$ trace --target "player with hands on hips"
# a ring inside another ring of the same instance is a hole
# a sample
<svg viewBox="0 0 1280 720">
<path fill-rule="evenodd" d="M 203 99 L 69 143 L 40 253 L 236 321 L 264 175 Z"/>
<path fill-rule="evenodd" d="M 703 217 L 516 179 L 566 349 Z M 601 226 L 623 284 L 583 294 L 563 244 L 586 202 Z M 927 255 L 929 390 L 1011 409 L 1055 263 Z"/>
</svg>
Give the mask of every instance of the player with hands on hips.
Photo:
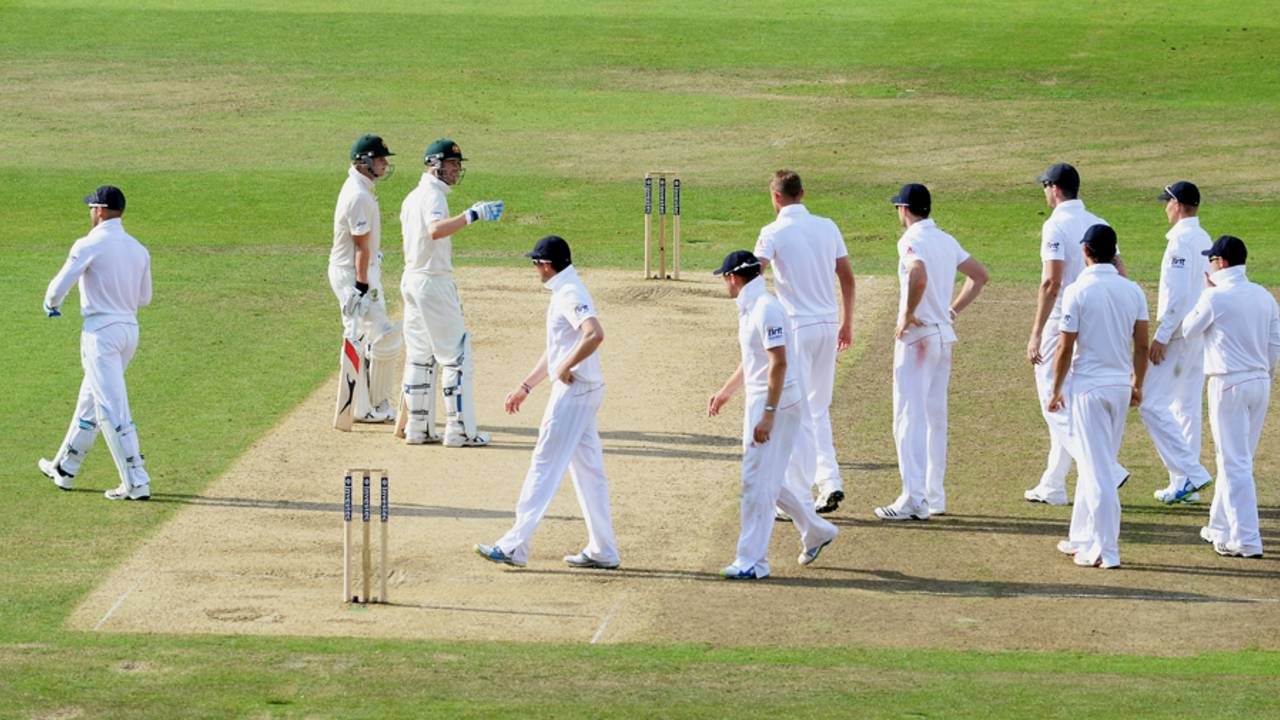
<svg viewBox="0 0 1280 720">
<path fill-rule="evenodd" d="M 53 460 L 40 459 L 38 468 L 62 490 L 71 490 L 73 480 L 101 429 L 117 469 L 122 484 L 104 494 L 110 500 L 149 500 L 150 484 L 128 400 L 124 374 L 138 346 L 137 309 L 150 304 L 152 292 L 149 252 L 123 228 L 121 219 L 126 205 L 122 190 L 106 184 L 84 198 L 90 213 L 91 231 L 73 244 L 66 263 L 49 284 L 42 307 L 48 318 L 61 317 L 60 307 L 71 287 L 78 283 L 83 327 L 81 335 L 81 359 L 84 375 L 73 417 L 64 440 Z"/>
<path fill-rule="evenodd" d="M 335 207 L 332 246 L 327 277 L 339 304 L 343 328 L 344 344 L 334 427 L 349 431 L 351 422 L 383 423 L 394 418 L 395 372 L 402 342 L 400 329 L 389 320 L 381 282 L 380 211 L 375 185 L 390 175 L 393 169 L 387 158 L 393 155 L 379 135 L 365 135 L 356 140 L 350 151 L 350 166 Z"/>
<path fill-rule="evenodd" d="M 836 537 L 839 529 L 818 515 L 807 487 L 798 490 L 785 480 L 787 469 L 797 448 L 796 435 L 808 418 L 809 407 L 790 359 L 795 355 L 790 320 L 782 304 L 767 291 L 760 261 L 750 252 L 742 250 L 730 253 L 714 274 L 723 277 L 728 297 L 735 300 L 738 312 L 738 338 L 741 360 L 733 374 L 708 401 L 708 416 L 716 417 L 740 386 L 745 389 L 743 424 L 743 459 L 740 474 L 740 532 L 734 562 L 720 570 L 720 576 L 733 580 L 756 580 L 771 574 L 767 554 L 777 507 L 789 515 L 802 540 L 798 563 L 809 566 Z"/>
<path fill-rule="evenodd" d="M 410 444 L 442 443 L 447 447 L 479 447 L 489 443 L 489 435 L 478 431 L 473 384 L 474 360 L 459 293 L 453 278 L 452 245 L 454 235 L 463 228 L 478 222 L 498 221 L 505 207 L 502 201 L 482 201 L 451 217 L 447 197 L 463 178 L 465 158 L 454 141 L 446 138 L 433 141 L 424 153 L 425 169 L 418 185 L 405 197 L 400 214 L 406 266 L 400 284 L 405 307 L 406 359 L 403 378 L 404 391 L 399 407 L 396 435 Z M 436 394 L 437 376 L 445 399 L 447 419 L 443 438 L 436 431 Z"/>
<path fill-rule="evenodd" d="M 546 314 L 546 348 L 532 370 L 504 399 L 507 413 L 517 413 L 536 385 L 551 377 L 551 389 L 526 477 L 516 507 L 516 519 L 511 529 L 492 545 L 475 544 L 475 553 L 492 562 L 522 567 L 526 566 L 531 539 L 555 495 L 567 469 L 570 473 L 587 528 L 587 545 L 579 552 L 562 558 L 572 568 L 616 569 L 621 562 L 614 534 L 597 417 L 604 395 L 604 382 L 598 350 L 605 337 L 592 298 L 572 262 L 569 244 L 557 235 L 541 238 L 526 256 L 532 260 L 543 286 L 553 293 Z"/>
</svg>

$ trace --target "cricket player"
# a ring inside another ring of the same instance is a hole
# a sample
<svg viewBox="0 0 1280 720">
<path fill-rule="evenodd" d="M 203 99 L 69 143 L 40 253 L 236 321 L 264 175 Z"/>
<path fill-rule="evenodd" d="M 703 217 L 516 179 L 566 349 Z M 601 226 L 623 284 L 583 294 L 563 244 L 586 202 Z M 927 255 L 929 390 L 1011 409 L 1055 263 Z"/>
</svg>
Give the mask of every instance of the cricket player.
<svg viewBox="0 0 1280 720">
<path fill-rule="evenodd" d="M 953 345 L 957 340 L 953 325 L 955 318 L 977 297 L 989 278 L 986 269 L 931 219 L 931 194 L 924 185 L 909 183 L 891 199 L 904 232 L 898 243 L 900 296 L 893 362 L 894 434 L 903 491 L 892 504 L 874 509 L 874 514 L 882 520 L 924 520 L 946 512 L 945 478 L 947 447 L 948 391 Z M 957 270 L 967 277 L 961 292 L 952 300 Z"/>
<path fill-rule="evenodd" d="M 409 445 L 441 442 L 441 437 L 435 433 L 436 379 L 438 368 L 443 370 L 442 386 L 447 418 L 443 443 L 447 447 L 479 447 L 489 443 L 489 435 L 477 430 L 473 384 L 474 361 L 469 334 L 464 323 L 461 300 L 453 278 L 452 235 L 475 222 L 499 220 L 505 206 L 502 201 L 479 201 L 462 213 L 450 217 L 447 196 L 462 179 L 464 158 L 457 143 L 447 138 L 434 141 L 424 153 L 425 170 L 418 185 L 405 197 L 400 214 L 406 267 L 400 283 L 405 309 L 405 330 L 407 354 L 403 378 L 404 393 L 397 425 Z"/>
<path fill-rule="evenodd" d="M 152 292 L 149 252 L 124 229 L 121 220 L 127 202 L 121 189 L 105 184 L 83 199 L 89 207 L 91 231 L 73 244 L 66 262 L 48 286 L 43 303 L 47 317 L 60 317 L 60 306 L 73 285 L 78 283 L 83 327 L 81 335 L 81 360 L 84 376 L 68 433 L 53 460 L 41 458 L 37 467 L 61 489 L 71 491 L 73 479 L 101 429 L 120 476 L 121 485 L 104 493 L 109 500 L 149 500 L 150 486 L 128 400 L 124 374 L 138 346 L 137 310 L 151 302 Z"/>
<path fill-rule="evenodd" d="M 1256 558 L 1263 556 L 1252 462 L 1268 408 L 1271 385 L 1280 357 L 1280 310 L 1274 297 L 1264 288 L 1248 280 L 1246 273 L 1247 248 L 1241 239 L 1224 234 L 1206 251 L 1213 273 L 1207 278 L 1209 286 L 1183 321 L 1181 329 L 1184 338 L 1197 340 L 1204 344 L 1204 369 L 1208 377 L 1210 425 L 1216 453 L 1217 481 L 1208 524 L 1200 533 L 1220 555 Z"/>
<path fill-rule="evenodd" d="M 375 184 L 390 175 L 393 169 L 387 158 L 393 155 L 379 135 L 365 135 L 356 140 L 350 151 L 351 166 L 336 203 L 333 230 L 333 244 L 329 258 L 328 279 L 339 303 L 344 334 L 363 355 L 360 365 L 369 369 L 361 375 L 354 391 L 354 421 L 382 424 L 394 418 L 395 371 L 402 344 L 399 328 L 388 319 L 385 298 L 381 283 L 380 212 Z"/>
<path fill-rule="evenodd" d="M 621 563 L 612 524 L 601 442 L 597 428 L 597 416 L 605 391 L 598 349 L 605 337 L 592 298 L 572 263 L 570 246 L 562 237 L 548 236 L 540 239 L 529 253 L 544 287 L 552 293 L 546 316 L 546 349 L 530 373 L 506 396 L 505 409 L 510 414 L 516 413 L 541 380 L 551 377 L 551 389 L 531 461 L 516 508 L 516 519 L 512 528 L 493 545 L 475 544 L 475 551 L 490 562 L 525 567 L 532 536 L 555 495 L 566 470 L 570 473 L 587 527 L 588 541 L 583 551 L 563 557 L 565 563 L 574 568 L 616 569 Z"/>
<path fill-rule="evenodd" d="M 1046 468 L 1036 486 L 1024 492 L 1026 501 L 1060 505 L 1067 505 L 1066 479 L 1076 453 L 1070 430 L 1071 422 L 1067 411 L 1055 413 L 1048 410 L 1053 374 L 1052 360 L 1056 354 L 1062 310 L 1062 289 L 1074 282 L 1085 266 L 1081 243 L 1086 230 L 1096 224 L 1107 224 L 1104 220 L 1089 212 L 1079 198 L 1081 181 L 1078 171 L 1068 163 L 1056 163 L 1036 179 L 1043 186 L 1045 201 L 1053 211 L 1043 225 L 1041 242 L 1042 278 L 1037 297 L 1037 307 L 1026 352 L 1027 359 L 1032 363 L 1041 410 L 1049 429 L 1050 445 Z M 1129 473 L 1117 464 L 1114 470 L 1118 484 L 1123 485 Z M 1125 267 L 1117 252 L 1114 264 L 1121 276 L 1125 276 Z"/>
<path fill-rule="evenodd" d="M 1067 373 L 1072 377 L 1069 389 L 1071 431 L 1079 446 L 1077 483 L 1068 539 L 1058 543 L 1058 550 L 1073 557 L 1078 566 L 1113 568 L 1121 565 L 1118 544 L 1121 509 L 1114 470 L 1125 428 L 1127 408 L 1140 406 L 1148 353 L 1148 310 L 1145 294 L 1137 284 L 1121 276 L 1114 264 L 1116 253 L 1116 233 L 1106 224 L 1097 224 L 1086 230 L 1082 245 L 1086 266 L 1075 281 L 1064 290 L 1049 409 L 1055 412 L 1064 409 L 1068 402 Z"/>
<path fill-rule="evenodd" d="M 837 355 L 851 344 L 851 321 L 855 298 L 855 280 L 843 238 L 833 220 L 811 214 L 803 203 L 805 193 L 799 174 L 785 169 L 776 171 L 770 183 L 770 195 L 777 219 L 762 229 L 753 252 L 764 267 L 772 267 L 777 297 L 787 312 L 794 342 L 794 355 L 790 360 L 805 395 L 812 422 L 804 423 L 796 438 L 797 448 L 788 471 L 788 483 L 809 493 L 810 482 L 817 488 L 816 510 L 820 513 L 833 512 L 844 498 L 843 485 L 833 443 L 830 413 Z M 833 270 L 840 283 L 840 303 L 837 307 L 831 276 Z"/>
<path fill-rule="evenodd" d="M 1198 212 L 1202 194 L 1192 182 L 1179 181 L 1165 187 L 1158 199 L 1165 201 L 1165 214 L 1172 227 L 1166 235 L 1168 242 L 1162 259 L 1158 294 L 1157 317 L 1159 324 L 1149 350 L 1150 363 L 1145 379 L 1140 414 L 1155 447 L 1169 474 L 1168 486 L 1154 491 L 1155 498 L 1166 503 L 1193 502 L 1199 499 L 1198 491 L 1211 483 L 1211 477 L 1200 461 L 1202 417 L 1203 349 L 1201 338 L 1187 339 L 1182 334 L 1181 323 L 1201 295 L 1210 268 L 1205 253 L 1213 242 L 1201 227 Z"/>
<path fill-rule="evenodd" d="M 773 527 L 775 506 L 790 515 L 801 536 L 800 566 L 811 564 L 839 533 L 836 527 L 816 514 L 808 487 L 798 490 L 784 480 L 791 455 L 799 450 L 795 442 L 796 434 L 809 415 L 808 405 L 789 359 L 794 355 L 791 323 L 781 303 L 767 292 L 760 261 L 750 252 L 743 250 L 730 253 L 715 274 L 722 277 L 729 297 L 736 301 L 739 319 L 738 339 L 742 361 L 720 390 L 709 398 L 708 416 L 716 416 L 740 386 L 745 388 L 740 510 L 741 528 L 734 562 L 719 571 L 722 577 L 734 580 L 755 580 L 770 575 L 767 553 Z"/>
</svg>

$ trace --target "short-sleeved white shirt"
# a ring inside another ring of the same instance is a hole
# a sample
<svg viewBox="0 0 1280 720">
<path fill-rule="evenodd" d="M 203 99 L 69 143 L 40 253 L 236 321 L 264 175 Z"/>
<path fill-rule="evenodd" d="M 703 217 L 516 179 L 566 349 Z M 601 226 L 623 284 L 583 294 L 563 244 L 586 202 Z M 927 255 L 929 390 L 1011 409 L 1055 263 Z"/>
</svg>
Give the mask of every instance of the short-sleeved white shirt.
<svg viewBox="0 0 1280 720">
<path fill-rule="evenodd" d="M 1119 275 L 1117 268 L 1108 262 L 1087 266 L 1075 281 L 1063 291 L 1063 312 L 1059 326 L 1061 332 L 1077 333 L 1072 366 L 1074 392 L 1083 392 L 1097 387 L 1131 383 L 1133 373 L 1132 344 L 1135 322 L 1148 320 L 1148 307 L 1145 295 L 1137 284 Z"/>
<path fill-rule="evenodd" d="M 1085 232 L 1092 226 L 1098 224 L 1107 225 L 1106 221 L 1088 211 L 1081 200 L 1075 199 L 1062 202 L 1054 208 L 1049 218 L 1043 223 L 1042 230 L 1041 257 L 1042 263 L 1054 260 L 1064 262 L 1060 288 L 1065 288 L 1076 280 L 1085 267 L 1082 244 Z M 1063 294 L 1060 290 L 1048 320 L 1055 323 L 1061 318 Z"/>
<path fill-rule="evenodd" d="M 1212 242 L 1209 235 L 1201 228 L 1198 216 L 1181 219 L 1166 235 L 1168 243 L 1162 260 L 1158 294 L 1157 318 L 1160 323 L 1154 339 L 1164 344 L 1173 339 L 1182 337 L 1181 328 L 1182 320 L 1195 304 L 1206 285 L 1203 277 L 1210 271 L 1209 259 L 1201 253 L 1210 249 Z"/>
<path fill-rule="evenodd" d="M 429 228 L 430 224 L 450 218 L 447 196 L 452 190 L 448 185 L 431 174 L 424 172 L 419 184 L 406 196 L 400 212 L 406 273 L 417 272 L 433 275 L 451 274 L 453 270 L 451 255 L 451 236 L 431 240 Z"/>
<path fill-rule="evenodd" d="M 570 265 L 558 273 L 543 285 L 553 293 L 546 315 L 546 338 L 547 368 L 554 381 L 556 372 L 572 352 L 582 335 L 581 326 L 587 319 L 597 317 L 595 306 L 590 294 L 574 267 Z M 575 384 L 596 385 L 604 383 L 599 353 L 595 352 L 571 369 L 575 377 Z"/>
<path fill-rule="evenodd" d="M 900 291 L 899 320 L 905 315 L 908 299 L 910 266 L 917 262 L 923 263 L 926 271 L 927 281 L 925 292 L 915 312 L 915 317 L 926 325 L 939 325 L 949 329 L 952 323 L 949 310 L 954 290 L 957 267 L 970 257 L 954 237 L 941 230 L 932 219 L 924 219 L 912 224 L 901 237 L 898 243 Z"/>
<path fill-rule="evenodd" d="M 100 222 L 84 237 L 75 242 L 64 265 L 48 286 L 44 303 L 50 307 L 59 307 L 72 286 L 79 282 L 81 311 L 84 329 L 93 330 L 118 322 L 136 323 L 136 309 L 150 304 L 152 292 L 149 254 L 145 247 L 125 231 L 119 217 Z"/>
<path fill-rule="evenodd" d="M 1280 356 L 1280 310 L 1274 297 L 1267 289 L 1248 280 L 1245 266 L 1232 266 L 1215 272 L 1210 276 L 1215 286 L 1204 291 L 1183 322 L 1182 331 L 1189 337 L 1204 337 L 1204 370 L 1207 375 L 1225 375 L 1239 373 L 1249 373 L 1261 376 L 1273 371 Z"/>
<path fill-rule="evenodd" d="M 767 291 L 763 275 L 747 282 L 736 299 L 739 316 L 739 328 L 738 337 L 742 361 L 745 392 L 750 395 L 766 394 L 768 389 L 769 362 L 768 349 L 784 346 L 788 362 L 778 406 L 788 405 L 800 399 L 795 367 L 790 319 L 781 303 Z"/>
<path fill-rule="evenodd" d="M 370 264 L 377 264 L 380 250 L 380 214 L 378 200 L 374 192 L 374 182 L 360 173 L 355 167 L 351 167 L 339 195 L 335 210 L 333 231 L 334 239 L 329 261 L 331 266 L 355 268 L 355 247 L 352 239 L 354 235 L 369 235 Z"/>
<path fill-rule="evenodd" d="M 782 206 L 775 221 L 761 229 L 753 254 L 771 264 L 778 299 L 793 320 L 839 321 L 839 310 L 833 278 L 836 261 L 848 255 L 841 233 L 835 223 L 829 219 L 811 214 L 802 203 Z"/>
</svg>

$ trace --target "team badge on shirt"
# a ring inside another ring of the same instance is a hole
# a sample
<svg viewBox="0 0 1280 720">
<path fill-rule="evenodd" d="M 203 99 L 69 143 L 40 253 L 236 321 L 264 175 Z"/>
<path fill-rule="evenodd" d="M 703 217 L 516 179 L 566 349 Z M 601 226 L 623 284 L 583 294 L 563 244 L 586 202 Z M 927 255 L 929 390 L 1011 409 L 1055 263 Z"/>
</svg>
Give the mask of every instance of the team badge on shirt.
<svg viewBox="0 0 1280 720">
<path fill-rule="evenodd" d="M 591 309 L 589 304 L 579 304 L 574 306 L 574 312 L 577 317 L 581 317 L 589 313 Z"/>
<path fill-rule="evenodd" d="M 355 230 L 358 231 L 363 230 L 368 225 L 368 221 L 364 220 L 358 220 L 355 225 Z M 364 234 L 359 232 L 354 233 L 357 234 Z"/>
<path fill-rule="evenodd" d="M 1170 267 L 1176 269 L 1181 269 L 1185 268 L 1186 264 L 1186 258 L 1182 257 L 1175 256 L 1171 256 L 1170 261 Z"/>
<path fill-rule="evenodd" d="M 1046 243 L 1046 249 L 1052 252 L 1056 252 L 1060 250 L 1062 244 L 1058 241 L 1050 241 Z"/>
<path fill-rule="evenodd" d="M 783 338 L 784 332 L 783 328 L 780 326 L 775 327 L 767 327 L 766 330 L 767 340 L 771 341 Z"/>
</svg>

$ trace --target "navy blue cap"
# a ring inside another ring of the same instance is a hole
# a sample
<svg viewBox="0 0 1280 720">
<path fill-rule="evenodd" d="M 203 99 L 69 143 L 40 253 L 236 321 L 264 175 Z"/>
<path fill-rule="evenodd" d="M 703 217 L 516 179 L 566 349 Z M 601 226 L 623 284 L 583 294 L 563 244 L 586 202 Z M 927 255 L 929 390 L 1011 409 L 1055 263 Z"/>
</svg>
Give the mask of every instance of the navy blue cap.
<svg viewBox="0 0 1280 720">
<path fill-rule="evenodd" d="M 100 207 L 115 211 L 124 211 L 126 203 L 124 194 L 118 187 L 111 185 L 99 186 L 92 194 L 84 196 L 84 202 L 91 207 Z"/>
<path fill-rule="evenodd" d="M 720 276 L 728 274 L 740 274 L 740 271 L 750 268 L 758 268 L 761 264 L 757 257 L 749 251 L 743 250 L 739 250 L 731 252 L 727 255 L 721 265 L 717 270 L 713 271 L 713 275 Z"/>
<path fill-rule="evenodd" d="M 1049 167 L 1046 172 L 1036 179 L 1043 185 L 1056 185 L 1074 193 L 1078 191 L 1081 183 L 1078 171 L 1071 165 L 1067 163 L 1057 163 Z"/>
<path fill-rule="evenodd" d="M 1245 265 L 1247 258 L 1247 249 L 1243 241 L 1238 237 L 1227 235 L 1223 235 L 1216 240 L 1209 250 L 1203 251 L 1202 254 L 1211 258 L 1218 257 L 1228 262 L 1230 266 Z"/>
<path fill-rule="evenodd" d="M 538 240 L 533 249 L 525 254 L 525 256 L 539 262 L 545 261 L 553 264 L 566 266 L 571 264 L 571 253 L 569 245 L 561 236 L 549 235 Z"/>
<path fill-rule="evenodd" d="M 1092 258 L 1108 261 L 1116 255 L 1117 241 L 1117 235 L 1113 228 L 1107 225 L 1099 223 L 1089 227 L 1086 231 L 1081 242 L 1090 252 Z"/>
<path fill-rule="evenodd" d="M 1164 201 L 1175 199 L 1181 204 L 1189 206 L 1199 206 L 1201 197 L 1198 187 L 1189 181 L 1179 181 L 1165 187 L 1163 192 L 1159 195 L 1157 199 Z"/>
<path fill-rule="evenodd" d="M 915 215 L 928 216 L 931 206 L 931 195 L 926 186 L 916 183 L 908 183 L 902 187 L 898 193 L 890 200 L 895 206 L 906 207 Z"/>
</svg>

